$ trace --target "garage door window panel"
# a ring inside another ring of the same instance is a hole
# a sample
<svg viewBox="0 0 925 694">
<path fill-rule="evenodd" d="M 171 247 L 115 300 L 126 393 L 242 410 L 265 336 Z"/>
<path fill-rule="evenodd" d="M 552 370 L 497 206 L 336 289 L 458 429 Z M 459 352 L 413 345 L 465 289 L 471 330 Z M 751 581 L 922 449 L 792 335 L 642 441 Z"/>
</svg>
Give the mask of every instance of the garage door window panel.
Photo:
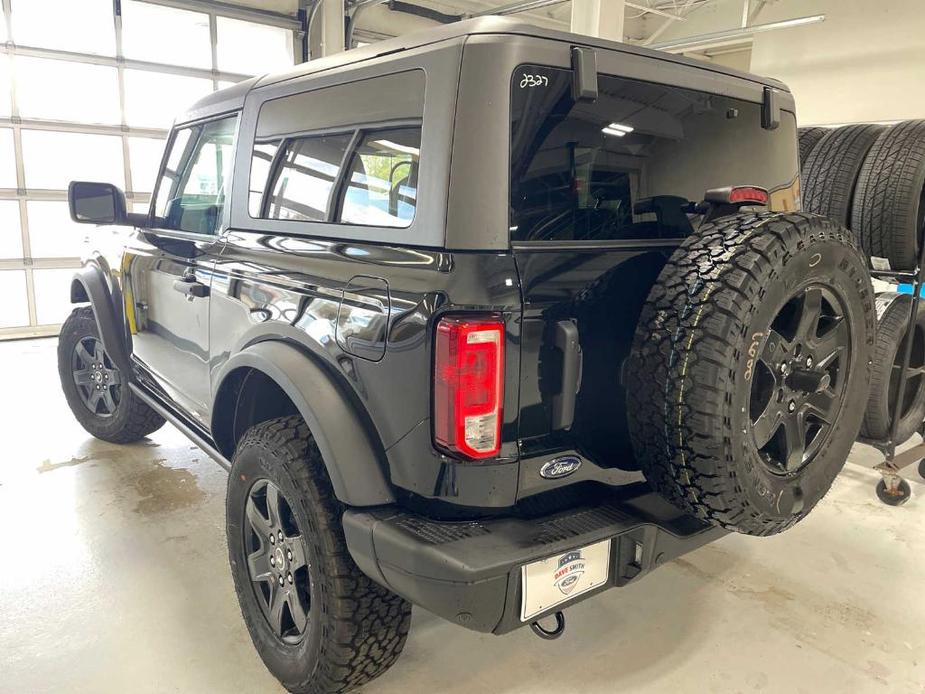
<svg viewBox="0 0 925 694">
<path fill-rule="evenodd" d="M 21 132 L 23 149 L 26 187 L 32 189 L 66 190 L 71 180 L 107 181 L 124 189 L 124 175 L 123 152 L 121 138 L 117 136 L 43 131 L 25 129 Z"/>
<path fill-rule="evenodd" d="M 0 200 L 0 259 L 8 259 L 19 258 L 23 257 L 19 202 L 15 200 Z"/>
<path fill-rule="evenodd" d="M 213 84 L 211 80 L 202 78 L 169 74 L 133 69 L 125 69 L 125 77 L 126 121 L 129 126 L 140 127 L 169 128 L 177 115 L 197 100 L 213 92 Z"/>
<path fill-rule="evenodd" d="M 18 56 L 15 61 L 17 98 L 20 114 L 26 118 L 106 124 L 119 124 L 121 120 L 117 69 L 110 67 L 49 59 Z"/>
<path fill-rule="evenodd" d="M 29 314 L 26 290 L 26 273 L 21 270 L 0 270 L 0 295 L 4 296 L 4 301 L 0 302 L 0 328 L 9 328 L 25 326 L 29 325 Z"/>
<path fill-rule="evenodd" d="M 15 165 L 16 161 L 14 149 L 13 129 L 5 128 L 0 128 L 0 188 L 17 189 L 17 178 Z"/>
<path fill-rule="evenodd" d="M 84 242 L 88 235 L 89 228 L 85 225 L 79 225 L 71 220 L 67 201 L 41 201 L 31 200 L 26 203 L 31 251 L 32 258 L 78 258 L 82 253 Z"/>
<path fill-rule="evenodd" d="M 208 14 L 178 9 L 132 0 L 122 0 L 122 11 L 123 53 L 128 58 L 158 63 L 212 69 L 211 38 Z"/>
<path fill-rule="evenodd" d="M 13 39 L 18 45 L 51 48 L 59 50 L 97 54 L 110 56 L 115 54 L 115 35 L 112 0 L 12 0 L 11 7 L 12 11 Z M 0 21 L 0 40 L 4 40 L 5 27 Z"/>
</svg>

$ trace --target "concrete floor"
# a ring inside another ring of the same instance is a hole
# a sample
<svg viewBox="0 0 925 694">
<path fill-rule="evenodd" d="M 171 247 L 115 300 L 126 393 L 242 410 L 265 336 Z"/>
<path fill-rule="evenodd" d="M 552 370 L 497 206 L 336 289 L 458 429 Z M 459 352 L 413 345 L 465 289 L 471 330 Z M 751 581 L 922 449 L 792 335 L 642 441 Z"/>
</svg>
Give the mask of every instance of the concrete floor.
<svg viewBox="0 0 925 694">
<path fill-rule="evenodd" d="M 925 692 L 925 483 L 910 473 L 915 498 L 902 508 L 886 508 L 875 499 L 872 451 L 858 447 L 835 487 L 812 517 L 789 533 L 765 540 L 731 536 L 663 567 L 637 585 L 610 592 L 567 611 L 567 635 L 555 642 L 542 642 L 525 629 L 502 638 L 468 632 L 416 609 L 410 639 L 397 666 L 363 691 L 372 694 L 416 692 L 752 692 Z M 227 566 L 223 526 L 225 473 L 169 425 L 143 443 L 119 448 L 90 438 L 72 418 L 58 389 L 54 339 L 0 343 L 0 408 L 5 454 L 0 470 L 0 692 L 281 692 L 259 661 L 240 618 Z"/>
</svg>

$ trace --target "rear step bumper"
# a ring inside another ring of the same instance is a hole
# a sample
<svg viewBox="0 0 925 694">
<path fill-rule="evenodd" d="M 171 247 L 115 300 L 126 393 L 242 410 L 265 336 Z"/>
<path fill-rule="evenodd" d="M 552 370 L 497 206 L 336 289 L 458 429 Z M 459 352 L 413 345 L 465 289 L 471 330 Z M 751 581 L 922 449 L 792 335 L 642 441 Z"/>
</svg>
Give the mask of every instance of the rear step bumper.
<svg viewBox="0 0 925 694">
<path fill-rule="evenodd" d="M 650 490 L 644 483 L 626 486 L 607 504 L 574 509 L 533 519 L 495 519 L 466 522 L 437 522 L 393 507 L 346 511 L 343 522 L 350 554 L 364 573 L 404 598 L 462 626 L 481 632 L 506 633 L 527 623 L 520 620 L 521 567 L 526 564 L 611 538 L 609 580 L 604 584 L 534 618 L 539 619 L 607 589 L 635 581 L 659 565 L 723 536 L 726 532 L 681 513 Z"/>
</svg>

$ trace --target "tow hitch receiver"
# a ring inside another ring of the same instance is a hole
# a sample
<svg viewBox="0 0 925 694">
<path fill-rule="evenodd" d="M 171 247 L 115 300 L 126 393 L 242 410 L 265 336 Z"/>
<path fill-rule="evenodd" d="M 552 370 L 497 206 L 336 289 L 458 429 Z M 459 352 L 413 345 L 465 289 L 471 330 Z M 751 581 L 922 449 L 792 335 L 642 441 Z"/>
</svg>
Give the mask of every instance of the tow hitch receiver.
<svg viewBox="0 0 925 694">
<path fill-rule="evenodd" d="M 554 640 L 558 638 L 564 633 L 565 627 L 565 619 L 563 611 L 559 611 L 554 614 L 556 625 L 554 629 L 548 630 L 542 626 L 538 620 L 530 623 L 531 630 L 540 638 L 546 640 Z"/>
</svg>

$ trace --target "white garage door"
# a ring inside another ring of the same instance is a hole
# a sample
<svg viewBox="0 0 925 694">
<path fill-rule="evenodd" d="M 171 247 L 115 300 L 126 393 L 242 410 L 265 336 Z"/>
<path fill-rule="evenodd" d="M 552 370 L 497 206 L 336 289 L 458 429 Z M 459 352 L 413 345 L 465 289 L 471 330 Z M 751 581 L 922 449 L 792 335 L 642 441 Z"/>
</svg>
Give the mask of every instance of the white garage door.
<svg viewBox="0 0 925 694">
<path fill-rule="evenodd" d="M 107 181 L 124 188 L 131 210 L 146 211 L 166 135 L 174 115 L 202 95 L 247 77 L 290 66 L 301 53 L 297 21 L 242 12 L 232 16 L 203 10 L 207 3 L 157 0 L 2 0 L 3 20 L 0 24 L 0 321 L 0 339 L 54 333 L 70 311 L 68 285 L 88 228 L 70 223 L 65 192 L 71 179 Z"/>
</svg>

